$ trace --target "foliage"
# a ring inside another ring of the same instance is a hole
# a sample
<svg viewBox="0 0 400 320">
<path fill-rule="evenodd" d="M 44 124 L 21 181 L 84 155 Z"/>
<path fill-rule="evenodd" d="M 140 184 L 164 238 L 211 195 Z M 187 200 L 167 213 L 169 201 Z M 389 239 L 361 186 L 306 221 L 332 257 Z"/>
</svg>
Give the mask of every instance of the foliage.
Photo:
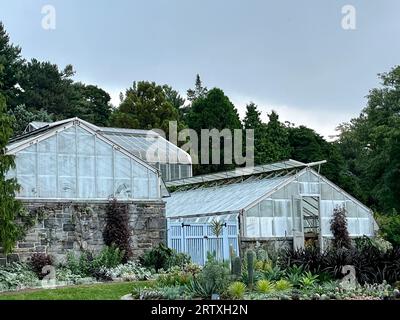
<svg viewBox="0 0 400 320">
<path fill-rule="evenodd" d="M 279 279 L 281 280 L 276 281 L 275 286 L 275 290 L 278 291 L 286 291 L 291 289 L 292 288 L 292 284 L 289 281 L 284 279 Z"/>
<path fill-rule="evenodd" d="M 391 213 L 385 214 L 375 214 L 375 218 L 379 226 L 379 231 L 383 238 L 388 241 L 392 244 L 396 246 L 400 246 L 400 216 L 394 209 Z"/>
<path fill-rule="evenodd" d="M 78 258 L 72 251 L 67 253 L 67 258 L 65 267 L 69 269 L 73 274 L 80 275 L 83 277 L 94 277 L 98 279 L 105 280 L 112 280 L 108 274 L 107 269 L 115 268 L 122 263 L 124 255 L 123 251 L 120 251 L 120 249 L 114 246 L 103 248 L 99 254 L 95 255 L 93 253 L 86 251 L 81 253 Z"/>
<path fill-rule="evenodd" d="M 0 177 L 0 247 L 2 247 L 5 254 L 11 253 L 18 239 L 20 239 L 23 234 L 23 229 L 17 222 L 18 213 L 22 211 L 22 206 L 21 202 L 15 199 L 16 192 L 20 189 L 16 179 L 8 179 L 6 175 L 10 169 L 14 169 L 15 167 L 14 157 L 5 154 L 5 149 L 9 140 L 12 135 L 12 120 L 6 111 L 5 98 L 0 92 Z M 0 64 L 0 74 L 5 71 Z M 0 37 L 2 34 L 2 24 L 0 24 Z"/>
<path fill-rule="evenodd" d="M 142 267 L 133 261 L 129 261 L 124 264 L 120 264 L 114 267 L 110 268 L 102 267 L 102 269 L 105 273 L 108 278 L 115 279 L 121 279 L 124 281 L 136 281 L 149 280 L 152 276 L 150 271 L 146 268 Z"/>
<path fill-rule="evenodd" d="M 361 199 L 367 201 L 367 204 L 381 212 L 390 213 L 393 209 L 400 210 L 400 200 L 398 196 L 400 192 L 399 177 L 400 168 L 399 145 L 400 131 L 399 106 L 398 101 L 400 94 L 400 67 L 396 66 L 388 72 L 379 74 L 381 85 L 369 91 L 367 105 L 362 111 L 359 117 L 353 119 L 339 127 L 340 131 L 339 142 L 341 151 L 353 176 L 358 182 L 362 195 Z"/>
<path fill-rule="evenodd" d="M 246 252 L 247 264 L 248 282 L 249 287 L 252 288 L 254 283 L 254 266 L 255 254 L 253 250 L 249 250 Z"/>
<path fill-rule="evenodd" d="M 180 266 L 184 266 L 190 262 L 190 258 L 187 254 L 179 253 L 169 248 L 162 243 L 159 244 L 159 245 L 144 253 L 139 259 L 140 263 L 146 268 L 153 269 L 157 272 L 161 269 L 166 270 L 176 265 Z"/>
<path fill-rule="evenodd" d="M 53 120 L 51 116 L 43 109 L 39 110 L 28 111 L 25 105 L 17 105 L 13 110 L 9 110 L 9 115 L 13 117 L 13 130 L 14 136 L 21 135 L 24 131 L 30 122 L 34 121 L 47 122 L 52 122 Z"/>
<path fill-rule="evenodd" d="M 274 289 L 274 285 L 271 281 L 265 279 L 257 281 L 256 286 L 256 290 L 261 293 L 269 293 L 273 291 Z"/>
<path fill-rule="evenodd" d="M 175 266 L 160 274 L 157 279 L 157 283 L 161 286 L 181 286 L 188 285 L 192 279 L 193 278 L 193 274 L 192 273 L 185 270 L 182 270 L 179 266 Z"/>
<path fill-rule="evenodd" d="M 31 269 L 29 265 L 21 263 L 13 263 L 6 266 L 0 266 L 0 291 L 17 290 L 31 287 L 35 287 L 40 285 L 40 281 L 38 277 L 35 272 Z"/>
<path fill-rule="evenodd" d="M 392 244 L 384 239 L 379 235 L 371 239 L 370 237 L 364 236 L 355 240 L 357 250 L 362 250 L 371 246 L 372 246 L 385 253 L 386 252 L 393 249 L 393 248 Z"/>
<path fill-rule="evenodd" d="M 165 133 L 169 133 L 169 121 L 179 121 L 179 113 L 167 97 L 162 86 L 158 85 L 154 82 L 142 81 L 138 82 L 133 82 L 132 87 L 126 90 L 125 97 L 119 106 L 112 114 L 110 118 L 111 125 L 123 128 L 152 129 L 161 129 Z"/>
<path fill-rule="evenodd" d="M 304 276 L 300 279 L 300 283 L 303 288 L 308 288 L 313 286 L 317 283 L 318 279 L 318 275 L 314 274 L 310 273 L 312 272 L 306 271 L 308 272 L 305 272 Z"/>
<path fill-rule="evenodd" d="M 332 242 L 333 246 L 337 249 L 342 248 L 351 248 L 351 240 L 348 232 L 347 225 L 346 211 L 344 207 L 335 207 L 333 213 L 333 217 L 330 223 L 330 229 L 332 233 L 334 238 Z"/>
<path fill-rule="evenodd" d="M 107 246 L 116 246 L 120 251 L 124 253 L 123 258 L 123 262 L 127 262 L 132 255 L 132 251 L 130 243 L 130 239 L 131 233 L 129 227 L 129 217 L 128 208 L 126 204 L 119 204 L 115 198 L 107 205 L 106 216 L 106 224 L 103 233 L 103 237 L 104 241 Z"/>
<path fill-rule="evenodd" d="M 78 285 L 81 284 L 86 284 L 96 282 L 95 278 L 90 277 L 86 277 L 79 274 L 75 274 L 69 269 L 65 267 L 57 267 L 56 270 L 56 279 L 59 285 L 61 283 Z"/>
<path fill-rule="evenodd" d="M 207 87 L 203 87 L 202 81 L 201 80 L 199 74 L 196 75 L 195 88 L 193 89 L 189 89 L 187 90 L 187 94 L 188 100 L 192 102 L 196 100 L 196 99 L 203 98 L 205 97 L 208 91 Z"/>
<path fill-rule="evenodd" d="M 43 279 L 43 277 L 48 273 L 43 273 L 43 268 L 46 266 L 52 266 L 53 264 L 53 260 L 51 256 L 47 254 L 43 253 L 35 253 L 30 257 L 30 261 L 29 263 L 32 269 L 37 275 L 39 279 Z"/>
<path fill-rule="evenodd" d="M 276 281 L 280 279 L 284 276 L 284 272 L 280 267 L 279 265 L 271 266 L 273 265 L 269 264 L 267 269 L 264 272 L 264 277 L 269 280 L 272 281 Z"/>
<path fill-rule="evenodd" d="M 246 286 L 244 283 L 238 281 L 231 283 L 228 287 L 227 292 L 228 296 L 234 299 L 242 299 L 244 295 L 246 290 Z"/>
<path fill-rule="evenodd" d="M 201 272 L 197 276 L 193 277 L 190 282 L 187 286 L 187 291 L 195 297 L 210 298 L 212 294 L 216 293 L 220 294 L 224 293 L 230 281 L 230 275 L 229 268 L 227 263 L 217 261 L 213 256 L 209 256 L 207 261 Z"/>
<path fill-rule="evenodd" d="M 201 138 L 201 129 L 214 129 L 221 130 L 226 129 L 230 131 L 233 138 L 233 129 L 241 129 L 242 127 L 237 110 L 230 100 L 221 89 L 214 88 L 209 91 L 205 97 L 198 98 L 194 100 L 191 107 L 186 120 L 188 127 L 196 131 L 200 138 L 199 145 L 209 145 L 209 136 Z M 225 164 L 224 159 L 224 152 L 223 152 L 225 141 L 222 134 L 219 140 L 221 146 L 219 156 L 219 164 L 208 164 L 203 161 L 201 166 L 194 166 L 194 174 L 200 174 L 226 170 L 235 168 L 232 164 Z M 211 160 L 213 153 L 211 144 L 208 151 L 209 159 Z M 202 157 L 201 151 L 198 159 Z M 207 139 L 207 141 L 202 140 Z"/>
</svg>

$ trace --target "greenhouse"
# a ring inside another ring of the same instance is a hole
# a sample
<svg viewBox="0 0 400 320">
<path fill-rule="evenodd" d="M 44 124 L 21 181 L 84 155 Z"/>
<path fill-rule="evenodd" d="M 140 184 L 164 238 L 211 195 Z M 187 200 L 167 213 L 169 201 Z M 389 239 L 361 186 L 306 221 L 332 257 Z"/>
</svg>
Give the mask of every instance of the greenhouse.
<svg viewBox="0 0 400 320">
<path fill-rule="evenodd" d="M 200 263 L 204 263 L 205 251 L 210 251 L 216 245 L 208 245 L 212 220 L 219 220 L 223 222 L 224 229 L 220 238 L 219 256 L 227 258 L 231 246 L 238 252 L 241 248 L 263 242 L 288 245 L 298 248 L 304 247 L 306 241 L 314 241 L 322 250 L 332 237 L 330 223 L 335 208 L 345 208 L 350 237 L 373 236 L 376 230 L 376 224 L 370 209 L 320 174 L 313 167 L 320 167 L 325 161 L 307 164 L 292 160 L 251 168 L 247 168 L 211 175 L 195 177 L 167 183 L 170 188 L 175 190 L 166 201 L 170 245 L 189 254 Z M 197 228 L 197 243 L 193 241 L 195 228 Z M 179 225 L 181 230 L 179 234 L 179 242 L 176 236 Z"/>
<path fill-rule="evenodd" d="M 80 123 L 83 123 L 97 133 L 106 138 L 110 141 L 151 165 L 160 171 L 163 179 L 165 181 L 187 178 L 192 176 L 192 163 L 190 155 L 154 131 L 150 130 L 130 129 L 119 128 L 99 127 L 79 119 Z M 45 131 L 60 125 L 61 124 L 70 122 L 71 119 L 53 123 L 37 122 L 31 122 L 28 126 L 25 131 L 28 136 L 33 132 Z M 23 135 L 20 139 L 26 138 Z"/>
</svg>

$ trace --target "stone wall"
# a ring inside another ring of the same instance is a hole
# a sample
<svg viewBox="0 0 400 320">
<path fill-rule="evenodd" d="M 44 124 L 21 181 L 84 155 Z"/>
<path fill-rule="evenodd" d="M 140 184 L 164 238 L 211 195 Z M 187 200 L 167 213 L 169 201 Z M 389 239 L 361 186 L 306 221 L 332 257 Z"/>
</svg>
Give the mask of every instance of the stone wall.
<svg viewBox="0 0 400 320">
<path fill-rule="evenodd" d="M 18 242 L 13 253 L 6 257 L 0 253 L 0 264 L 15 261 L 26 261 L 34 252 L 51 254 L 59 262 L 64 260 L 67 252 L 71 250 L 76 253 L 86 250 L 98 252 L 104 247 L 103 230 L 105 225 L 106 209 L 108 203 L 36 203 L 32 202 L 25 205 L 31 217 L 37 216 L 37 224 L 29 230 L 24 240 Z M 166 243 L 166 225 L 165 202 L 134 202 L 127 204 L 130 218 L 131 240 L 131 245 L 134 259 L 139 257 L 144 251 L 157 245 L 161 242 Z"/>
</svg>

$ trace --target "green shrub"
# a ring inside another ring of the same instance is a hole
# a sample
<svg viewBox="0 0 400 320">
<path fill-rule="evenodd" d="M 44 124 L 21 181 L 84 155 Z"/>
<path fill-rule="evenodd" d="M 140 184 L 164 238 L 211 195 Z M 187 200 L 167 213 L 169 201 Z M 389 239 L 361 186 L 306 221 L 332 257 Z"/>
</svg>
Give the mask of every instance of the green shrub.
<svg viewBox="0 0 400 320">
<path fill-rule="evenodd" d="M 41 283 L 36 273 L 32 271 L 29 265 L 22 263 L 13 263 L 6 266 L 0 266 L 0 292 L 2 291 L 17 290 L 26 288 L 39 286 Z"/>
<path fill-rule="evenodd" d="M 193 277 L 190 282 L 187 286 L 188 293 L 195 297 L 210 298 L 212 294 L 216 293 L 219 294 L 223 294 L 226 290 L 230 282 L 230 274 L 229 265 L 226 263 L 217 261 L 214 257 L 210 256 L 202 270 L 197 276 Z"/>
<path fill-rule="evenodd" d="M 242 299 L 244 296 L 246 290 L 246 286 L 244 283 L 236 281 L 230 284 L 227 290 L 227 292 L 230 298 L 237 299 Z"/>
<path fill-rule="evenodd" d="M 256 290 L 261 293 L 266 294 L 272 292 L 274 289 L 274 284 L 268 280 L 264 279 L 265 280 L 261 280 L 257 281 L 256 286 Z"/>
<path fill-rule="evenodd" d="M 292 285 L 288 280 L 282 279 L 280 280 L 279 280 L 275 283 L 275 287 L 276 291 L 286 291 L 291 289 L 292 287 Z"/>
<path fill-rule="evenodd" d="M 276 281 L 282 278 L 284 275 L 285 274 L 283 270 L 277 265 L 267 268 L 264 272 L 264 277 L 269 280 L 272 281 Z"/>
<path fill-rule="evenodd" d="M 174 266 L 182 266 L 190 262 L 190 257 L 183 253 L 178 253 L 163 244 L 161 242 L 158 246 L 144 253 L 139 259 L 140 263 L 146 268 L 153 269 L 157 272 L 161 269 L 166 270 Z"/>
<path fill-rule="evenodd" d="M 379 231 L 383 238 L 388 241 L 395 246 L 400 246 L 400 215 L 395 211 L 389 214 L 380 214 L 376 213 L 375 218 L 378 224 L 380 229 Z"/>
<path fill-rule="evenodd" d="M 101 252 L 97 255 L 87 251 L 81 253 L 78 258 L 72 251 L 67 253 L 66 265 L 64 266 L 67 268 L 74 274 L 79 275 L 83 277 L 94 277 L 101 280 L 112 280 L 107 274 L 106 269 L 117 267 L 119 265 L 120 265 L 124 258 L 124 252 L 115 246 L 108 247 L 104 247 Z"/>
<path fill-rule="evenodd" d="M 103 267 L 102 269 L 106 275 L 107 278 L 115 279 L 116 278 L 123 279 L 124 281 L 128 281 L 149 280 L 151 277 L 151 272 L 147 269 L 143 267 L 132 261 L 128 261 L 127 263 L 119 265 L 113 268 L 108 269 Z"/>
<path fill-rule="evenodd" d="M 182 269 L 176 266 L 169 269 L 164 273 L 160 274 L 157 279 L 157 283 L 161 286 L 179 286 L 188 285 L 193 277 L 192 273 L 181 270 Z"/>
<path fill-rule="evenodd" d="M 302 278 L 301 277 L 300 283 L 302 288 L 308 288 L 312 287 L 317 284 L 318 279 L 318 275 L 314 275 L 310 272 L 306 272 Z"/>
</svg>

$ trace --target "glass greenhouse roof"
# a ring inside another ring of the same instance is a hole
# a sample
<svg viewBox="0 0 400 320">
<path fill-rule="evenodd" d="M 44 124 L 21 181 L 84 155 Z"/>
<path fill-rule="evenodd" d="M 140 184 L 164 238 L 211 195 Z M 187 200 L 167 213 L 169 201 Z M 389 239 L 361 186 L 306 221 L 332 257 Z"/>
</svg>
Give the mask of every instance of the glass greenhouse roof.
<svg viewBox="0 0 400 320">
<path fill-rule="evenodd" d="M 74 120 L 78 120 L 90 127 L 95 131 L 101 134 L 116 144 L 122 147 L 134 155 L 151 164 L 158 163 L 168 163 L 191 164 L 191 159 L 190 155 L 154 131 L 149 130 L 114 128 L 99 127 L 77 118 L 74 118 L 52 123 L 40 122 L 31 122 L 25 130 L 25 134 L 12 140 L 8 149 L 16 147 L 24 143 L 26 138 L 34 136 L 46 131 Z"/>
<path fill-rule="evenodd" d="M 265 173 L 296 169 L 321 165 L 326 162 L 325 160 L 311 163 L 305 163 L 290 159 L 289 160 L 268 164 L 250 167 L 238 168 L 234 170 L 205 175 L 201 175 L 168 182 L 166 183 L 167 187 L 174 187 L 185 186 L 195 184 L 200 184 L 208 182 L 237 178 L 241 177 L 252 176 Z"/>
<path fill-rule="evenodd" d="M 166 198 L 166 208 L 167 218 L 171 218 L 201 215 L 208 215 L 222 213 L 234 213 L 245 208 L 279 186 L 292 177 L 290 175 L 285 177 L 277 177 L 265 179 L 250 180 L 239 183 L 234 183 L 215 187 L 201 188 L 185 191 L 172 193 L 170 198 Z"/>
</svg>

